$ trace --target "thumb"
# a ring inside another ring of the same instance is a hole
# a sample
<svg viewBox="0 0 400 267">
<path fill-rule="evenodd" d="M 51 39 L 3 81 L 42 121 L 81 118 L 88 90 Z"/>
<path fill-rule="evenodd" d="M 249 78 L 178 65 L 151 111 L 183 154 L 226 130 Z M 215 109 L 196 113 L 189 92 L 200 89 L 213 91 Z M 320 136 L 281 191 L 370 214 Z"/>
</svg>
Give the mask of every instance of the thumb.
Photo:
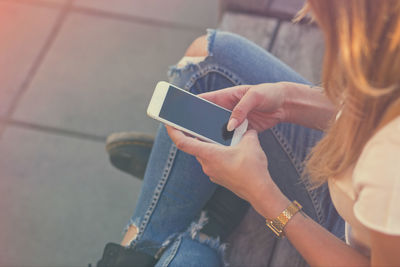
<svg viewBox="0 0 400 267">
<path fill-rule="evenodd" d="M 255 108 L 258 104 L 260 100 L 255 96 L 257 95 L 253 93 L 249 90 L 240 100 L 234 108 L 233 108 L 231 116 L 227 126 L 227 130 L 230 131 L 234 130 L 237 127 L 245 120 L 249 112 Z"/>
</svg>

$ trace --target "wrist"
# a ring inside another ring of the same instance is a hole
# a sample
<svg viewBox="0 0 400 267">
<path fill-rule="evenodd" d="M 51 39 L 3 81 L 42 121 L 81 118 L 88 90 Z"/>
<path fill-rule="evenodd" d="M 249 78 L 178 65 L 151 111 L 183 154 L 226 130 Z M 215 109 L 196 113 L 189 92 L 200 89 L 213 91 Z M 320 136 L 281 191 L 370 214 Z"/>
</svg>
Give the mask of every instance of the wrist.
<svg viewBox="0 0 400 267">
<path fill-rule="evenodd" d="M 318 87 L 313 87 L 309 85 L 290 82 L 282 82 L 282 86 L 284 94 L 283 108 L 285 115 L 285 122 L 293 123 L 305 126 L 305 127 L 323 130 L 328 127 L 333 115 L 335 114 L 335 107 L 324 93 L 322 88 Z"/>
<path fill-rule="evenodd" d="M 292 123 L 296 123 L 298 124 L 296 116 L 300 109 L 304 108 L 302 105 L 303 100 L 304 96 L 304 88 L 301 88 L 305 86 L 306 85 L 290 82 L 281 82 L 282 90 L 284 95 L 283 108 L 285 116 L 284 117 L 284 122 Z"/>
<path fill-rule="evenodd" d="M 299 87 L 305 86 L 300 84 L 289 82 L 281 82 L 282 89 L 284 96 L 283 107 L 285 115 L 284 120 L 284 122 L 295 123 L 295 119 L 294 114 L 298 111 L 302 96 L 301 89 L 300 91 Z"/>
<path fill-rule="evenodd" d="M 252 196 L 252 197 L 249 201 L 255 210 L 266 219 L 272 219 L 277 217 L 290 203 L 290 202 L 273 181 L 270 177 L 267 181 L 261 185 L 258 191 L 258 194 Z"/>
</svg>

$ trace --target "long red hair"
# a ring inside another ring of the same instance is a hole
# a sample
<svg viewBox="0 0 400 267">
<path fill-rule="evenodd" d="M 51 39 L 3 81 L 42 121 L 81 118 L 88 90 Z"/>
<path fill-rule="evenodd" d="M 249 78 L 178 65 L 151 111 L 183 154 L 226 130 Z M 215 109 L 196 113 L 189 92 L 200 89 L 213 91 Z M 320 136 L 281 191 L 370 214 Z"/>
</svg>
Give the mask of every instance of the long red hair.
<svg viewBox="0 0 400 267">
<path fill-rule="evenodd" d="M 325 50 L 322 81 L 326 94 L 336 106 L 340 116 L 332 122 L 324 137 L 311 152 L 307 164 L 307 170 L 314 185 L 319 185 L 325 182 L 328 178 L 337 176 L 355 163 L 360 155 L 364 146 L 376 131 L 400 114 L 400 0 L 308 0 L 303 11 L 310 11 L 312 17 L 319 25 L 324 35 L 325 41 Z"/>
</svg>

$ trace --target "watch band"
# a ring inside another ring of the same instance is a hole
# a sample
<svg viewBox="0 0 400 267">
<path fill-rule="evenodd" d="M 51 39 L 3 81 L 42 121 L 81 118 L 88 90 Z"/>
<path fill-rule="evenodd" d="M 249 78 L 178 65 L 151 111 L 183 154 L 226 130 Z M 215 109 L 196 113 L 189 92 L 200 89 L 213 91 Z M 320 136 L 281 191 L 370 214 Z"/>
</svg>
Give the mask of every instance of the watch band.
<svg viewBox="0 0 400 267">
<path fill-rule="evenodd" d="M 283 237 L 284 235 L 284 228 L 288 221 L 298 212 L 302 209 L 302 206 L 295 200 L 276 218 L 272 220 L 270 220 L 266 219 L 266 225 L 279 237 Z"/>
</svg>

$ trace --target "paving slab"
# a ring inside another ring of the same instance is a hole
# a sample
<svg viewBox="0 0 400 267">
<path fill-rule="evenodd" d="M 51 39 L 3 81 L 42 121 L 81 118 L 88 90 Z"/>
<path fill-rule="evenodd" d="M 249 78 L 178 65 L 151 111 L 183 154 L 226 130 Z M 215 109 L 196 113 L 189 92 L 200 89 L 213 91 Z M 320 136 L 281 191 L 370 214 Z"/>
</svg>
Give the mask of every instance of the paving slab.
<svg viewBox="0 0 400 267">
<path fill-rule="evenodd" d="M 158 123 L 146 116 L 146 109 L 157 81 L 167 79 L 167 70 L 169 65 L 176 64 L 192 41 L 198 36 L 206 32 L 200 31 L 189 31 L 144 25 L 98 17 L 78 14 L 72 14 L 66 21 L 28 91 L 24 96 L 14 117 L 19 120 L 86 133 L 104 136 L 117 131 L 135 130 L 146 133 L 155 133 Z"/>
<path fill-rule="evenodd" d="M 27 5 L 22 3 L 4 2 L 0 2 L 0 51 L 4 51 L 0 55 L 0 82 L 1 86 L 0 95 L 0 115 L 5 115 L 28 73 L 45 42 L 48 37 L 59 11 L 58 9 Z"/>
<path fill-rule="evenodd" d="M 111 0 L 80 0 L 75 2 L 75 6 L 82 7 L 89 7 L 95 9 L 147 18 L 167 22 L 178 23 L 186 25 L 202 27 L 202 28 L 211 27 L 216 27 L 218 22 L 218 0 L 184 0 L 167 0 L 169 1 L 161 0 Z"/>
<path fill-rule="evenodd" d="M 295 24 L 288 22 L 283 22 L 276 37 L 272 50 L 272 53 L 302 75 L 307 79 L 315 84 L 320 84 L 321 72 L 324 48 L 324 43 L 322 34 L 316 26 L 304 24 Z"/>
<path fill-rule="evenodd" d="M 64 5 L 69 1 L 71 0 L 35 0 L 38 1 L 42 1 L 43 3 L 47 3 L 46 2 L 53 5 Z M 32 1 L 34 0 L 29 0 Z"/>
<path fill-rule="evenodd" d="M 36 4 L 42 4 L 49 3 L 55 5 L 62 5 L 71 0 L 1 0 L 4 1 L 19 1 L 23 3 L 27 3 L 35 5 Z"/>
<path fill-rule="evenodd" d="M 250 40 L 254 42 L 265 49 L 268 49 L 275 29 L 277 25 L 277 21 L 278 20 L 259 16 L 254 16 L 238 13 L 226 12 L 223 17 L 219 28 L 222 30 L 233 32 L 245 37 Z"/>
<path fill-rule="evenodd" d="M 245 13 L 264 14 L 268 11 L 268 8 L 270 4 L 271 0 L 249 0 L 245 1 L 241 0 L 218 0 L 220 1 L 221 11 L 220 9 L 221 14 L 226 12 L 227 11 L 232 11 Z"/>
<path fill-rule="evenodd" d="M 119 242 L 122 236 L 122 230 L 133 212 L 141 182 L 112 168 L 108 161 L 103 144 L 96 142 L 71 138 L 12 127 L 8 127 L 0 143 L 0 208 L 1 212 L 0 251 L 0 266 L 87 266 L 88 262 L 95 263 L 101 256 L 104 245 L 107 241 Z"/>
<path fill-rule="evenodd" d="M 271 0 L 271 2 L 269 8 L 269 14 L 275 14 L 282 17 L 293 18 L 302 7 L 303 7 L 305 0 Z"/>
</svg>

